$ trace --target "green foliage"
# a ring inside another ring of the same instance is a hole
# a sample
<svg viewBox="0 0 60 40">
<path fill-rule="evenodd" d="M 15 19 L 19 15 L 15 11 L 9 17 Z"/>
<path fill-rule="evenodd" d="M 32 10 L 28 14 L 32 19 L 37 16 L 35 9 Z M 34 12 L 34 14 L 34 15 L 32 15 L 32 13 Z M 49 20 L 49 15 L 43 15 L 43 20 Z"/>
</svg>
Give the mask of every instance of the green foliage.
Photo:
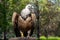
<svg viewBox="0 0 60 40">
<path fill-rule="evenodd" d="M 17 13 L 20 13 L 22 9 L 29 3 L 29 0 L 3 0 L 3 1 L 1 1 L 1 3 L 0 3 L 0 14 L 1 16 L 0 16 L 0 34 L 1 34 L 0 39 L 2 35 L 4 34 L 2 33 L 4 30 L 7 30 L 7 38 L 15 37 L 15 35 L 13 34 L 14 32 L 13 32 L 12 21 L 11 20 L 12 20 L 12 15 L 15 10 Z M 13 33 L 9 32 L 12 31 Z M 5 14 L 2 13 L 5 13 Z M 6 15 L 4 16 L 4 15 Z M 3 30 L 2 29 L 3 29 Z M 11 34 L 10 34 L 11 33 Z"/>
<path fill-rule="evenodd" d="M 40 10 L 40 22 L 41 22 L 41 26 L 40 26 L 41 29 L 40 29 L 43 34 L 45 34 L 45 30 L 47 30 L 49 34 L 48 35 L 53 31 L 56 32 L 56 30 L 58 30 L 57 28 L 58 28 L 58 25 L 60 21 L 60 10 L 59 10 L 60 7 L 57 4 L 53 4 L 53 3 L 47 0 L 38 0 L 39 1 L 39 10 Z M 54 35 L 55 33 L 53 33 Z M 52 0 L 53 1 L 53 0 Z M 60 26 L 59 27 L 60 27 Z M 50 31 L 51 31 L 51 32 Z M 50 32 L 50 33 L 49 32 Z M 60 33 L 60 32 L 59 32 Z"/>
</svg>

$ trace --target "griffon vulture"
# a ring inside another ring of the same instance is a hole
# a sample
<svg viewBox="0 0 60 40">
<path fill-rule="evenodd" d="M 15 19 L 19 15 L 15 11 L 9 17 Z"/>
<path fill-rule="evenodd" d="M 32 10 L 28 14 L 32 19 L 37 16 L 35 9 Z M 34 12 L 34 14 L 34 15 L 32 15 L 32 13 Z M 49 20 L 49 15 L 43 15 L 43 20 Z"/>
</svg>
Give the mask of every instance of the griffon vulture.
<svg viewBox="0 0 60 40">
<path fill-rule="evenodd" d="M 25 36 L 23 37 L 31 36 L 33 33 L 34 27 L 34 23 L 36 19 L 36 14 L 35 14 L 33 9 L 35 8 L 30 4 L 28 4 L 21 12 L 20 14 L 19 14 L 15 12 L 13 13 L 12 18 L 12 22 L 14 27 L 14 31 L 16 35 L 16 37 Z"/>
</svg>

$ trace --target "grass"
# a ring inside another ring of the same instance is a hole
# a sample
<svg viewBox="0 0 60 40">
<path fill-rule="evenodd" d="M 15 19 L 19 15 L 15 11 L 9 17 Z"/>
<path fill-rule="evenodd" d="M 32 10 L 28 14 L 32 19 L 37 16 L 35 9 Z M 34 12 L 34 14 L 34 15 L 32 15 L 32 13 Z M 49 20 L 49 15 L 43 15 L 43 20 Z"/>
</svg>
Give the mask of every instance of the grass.
<svg viewBox="0 0 60 40">
<path fill-rule="evenodd" d="M 43 36 L 42 37 L 41 35 L 40 40 L 60 40 L 60 37 L 53 37 L 51 36 L 47 38 Z"/>
</svg>

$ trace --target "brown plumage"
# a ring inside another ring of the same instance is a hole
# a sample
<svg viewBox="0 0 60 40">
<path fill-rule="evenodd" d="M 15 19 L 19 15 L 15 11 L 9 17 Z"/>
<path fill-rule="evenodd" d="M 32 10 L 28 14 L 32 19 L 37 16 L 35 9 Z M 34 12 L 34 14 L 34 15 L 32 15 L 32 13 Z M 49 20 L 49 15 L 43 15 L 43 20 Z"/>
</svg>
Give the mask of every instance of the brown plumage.
<svg viewBox="0 0 60 40">
<path fill-rule="evenodd" d="M 15 31 L 21 32 L 19 31 L 23 32 L 23 35 L 26 36 L 27 36 L 28 33 L 27 33 L 30 29 L 30 33 L 29 36 L 31 36 L 33 32 L 34 28 L 34 23 L 36 19 L 36 15 L 33 13 L 31 13 L 31 16 L 28 16 L 25 21 L 20 15 L 15 12 L 14 12 L 12 16 L 12 21 L 14 28 L 15 33 L 18 38 L 19 36 L 19 34 Z M 16 30 L 17 27 L 18 30 Z M 21 34 L 20 35 L 21 37 Z"/>
</svg>

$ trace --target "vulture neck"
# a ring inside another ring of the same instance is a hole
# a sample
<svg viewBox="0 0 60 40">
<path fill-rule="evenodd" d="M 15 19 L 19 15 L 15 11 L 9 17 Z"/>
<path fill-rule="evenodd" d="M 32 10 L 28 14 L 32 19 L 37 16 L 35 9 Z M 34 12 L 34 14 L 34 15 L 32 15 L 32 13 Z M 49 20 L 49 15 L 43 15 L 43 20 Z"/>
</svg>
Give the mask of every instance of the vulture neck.
<svg viewBox="0 0 60 40">
<path fill-rule="evenodd" d="M 24 13 L 21 13 L 21 17 L 25 20 L 29 17 L 31 17 L 31 11 L 29 9 L 25 8 L 24 11 Z"/>
</svg>

